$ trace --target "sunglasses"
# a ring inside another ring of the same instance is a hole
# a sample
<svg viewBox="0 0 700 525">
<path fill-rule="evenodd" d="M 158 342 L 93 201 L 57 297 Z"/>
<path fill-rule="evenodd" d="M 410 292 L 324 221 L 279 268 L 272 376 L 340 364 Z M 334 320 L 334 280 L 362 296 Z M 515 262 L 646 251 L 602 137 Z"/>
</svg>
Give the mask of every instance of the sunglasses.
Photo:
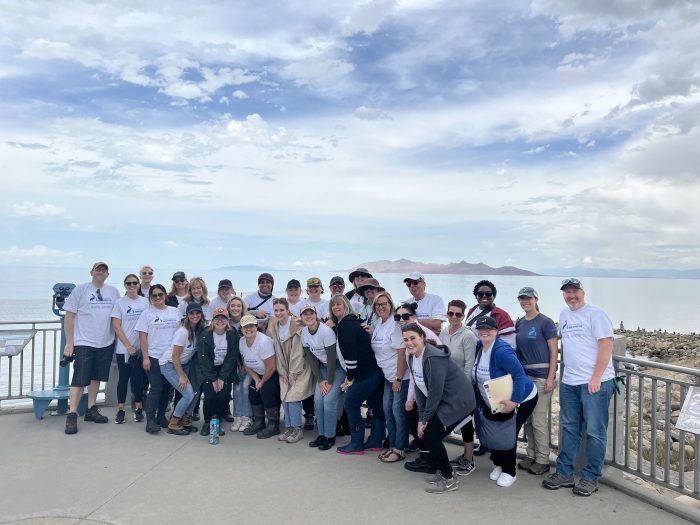
<svg viewBox="0 0 700 525">
<path fill-rule="evenodd" d="M 142 274 L 140 275 L 153 275 L 153 272 L 151 271 L 145 271 L 140 273 Z"/>
<path fill-rule="evenodd" d="M 125 281 L 125 283 L 123 283 L 127 286 L 135 286 L 139 284 L 139 282 L 137 281 Z"/>
<path fill-rule="evenodd" d="M 394 318 L 395 321 L 399 321 L 402 320 L 407 321 L 412 318 L 412 314 L 408 313 L 404 313 L 402 314 L 394 314 L 393 318 Z"/>
<path fill-rule="evenodd" d="M 341 283 L 333 283 L 329 286 L 334 287 L 342 287 L 345 285 Z"/>
<path fill-rule="evenodd" d="M 561 286 L 563 287 L 569 285 L 573 285 L 579 287 L 580 287 L 581 283 L 579 279 L 573 278 L 567 278 L 562 281 Z"/>
<path fill-rule="evenodd" d="M 385 307 L 389 306 L 389 302 L 383 302 L 379 303 L 375 303 L 375 307 L 379 308 L 380 307 Z"/>
<path fill-rule="evenodd" d="M 226 317 L 222 316 L 217 316 L 212 319 L 216 322 L 228 322 L 228 320 Z"/>
<path fill-rule="evenodd" d="M 405 283 L 407 287 L 416 286 L 421 283 L 419 282 L 421 281 L 409 280 Z"/>
<path fill-rule="evenodd" d="M 151 294 L 151 298 L 153 299 L 165 297 L 165 294 L 161 292 L 162 293 L 155 293 Z"/>
<path fill-rule="evenodd" d="M 477 297 L 482 298 L 489 298 L 494 296 L 493 292 L 477 292 L 476 295 Z"/>
<path fill-rule="evenodd" d="M 446 315 L 448 316 L 446 317 L 453 317 L 460 318 L 464 316 L 464 314 L 460 312 L 458 312 L 448 311 Z"/>
<path fill-rule="evenodd" d="M 182 278 L 177 278 L 179 279 L 174 279 L 173 282 L 178 283 L 186 282 L 186 279 Z"/>
</svg>

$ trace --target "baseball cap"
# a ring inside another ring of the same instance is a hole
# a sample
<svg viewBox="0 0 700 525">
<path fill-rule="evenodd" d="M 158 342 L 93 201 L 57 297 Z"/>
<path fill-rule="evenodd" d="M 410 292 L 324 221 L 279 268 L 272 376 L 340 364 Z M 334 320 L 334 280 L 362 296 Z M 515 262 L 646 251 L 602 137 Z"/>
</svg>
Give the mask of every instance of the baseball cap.
<svg viewBox="0 0 700 525">
<path fill-rule="evenodd" d="M 530 287 L 524 287 L 519 290 L 517 297 L 519 297 L 523 296 L 538 299 L 538 294 L 534 288 Z"/>
<path fill-rule="evenodd" d="M 582 285 L 579 279 L 575 278 L 567 278 L 562 281 L 560 290 L 564 290 L 564 288 L 568 286 L 572 286 L 578 289 L 582 289 Z"/>
<path fill-rule="evenodd" d="M 188 303 L 186 310 L 186 314 L 188 314 L 194 311 L 204 312 L 203 311 L 201 304 L 195 301 L 192 301 Z"/>
<path fill-rule="evenodd" d="M 185 273 L 181 271 L 178 271 L 173 274 L 172 279 L 174 281 L 177 279 L 187 279 Z"/>
<path fill-rule="evenodd" d="M 223 288 L 233 288 L 232 282 L 228 279 L 222 279 L 221 281 L 220 279 L 218 286 L 218 290 L 220 290 Z"/>
<path fill-rule="evenodd" d="M 257 282 L 259 284 L 261 280 L 265 279 L 271 282 L 271 283 L 274 287 L 274 279 L 270 273 L 264 272 L 259 275 Z"/>
<path fill-rule="evenodd" d="M 313 310 L 315 314 L 317 312 L 316 308 L 313 304 L 307 303 L 300 309 L 300 313 L 304 314 L 303 313 L 308 310 Z"/>
<path fill-rule="evenodd" d="M 242 317 L 240 322 L 240 326 L 243 327 L 251 325 L 256 325 L 257 327 L 257 322 L 256 318 L 252 315 L 246 315 Z"/>
<path fill-rule="evenodd" d="M 95 262 L 92 268 L 92 270 L 94 270 L 101 266 L 105 267 L 105 268 L 108 272 L 109 268 L 107 264 L 107 263 L 101 261 Z"/>
<path fill-rule="evenodd" d="M 346 286 L 345 285 L 344 279 L 340 276 L 335 276 L 331 278 L 330 283 L 331 286 L 335 284 L 341 284 L 342 286 Z"/>
<path fill-rule="evenodd" d="M 218 307 L 213 310 L 212 314 L 212 318 L 216 318 L 217 317 L 222 316 L 228 319 L 229 315 L 225 307 Z"/>
<path fill-rule="evenodd" d="M 301 287 L 300 281 L 296 279 L 291 279 L 287 284 L 286 288 L 287 290 L 292 289 L 300 289 Z"/>
<path fill-rule="evenodd" d="M 405 279 L 404 277 L 404 282 L 411 281 L 421 281 L 425 282 L 425 279 L 423 274 L 419 272 L 411 272 Z"/>
<path fill-rule="evenodd" d="M 489 316 L 483 316 L 478 318 L 475 324 L 475 327 L 477 330 L 481 328 L 486 329 L 498 329 L 498 325 L 495 319 Z"/>
<path fill-rule="evenodd" d="M 317 277 L 312 277 L 308 279 L 307 280 L 307 286 L 322 286 L 322 284 L 321 280 Z"/>
</svg>

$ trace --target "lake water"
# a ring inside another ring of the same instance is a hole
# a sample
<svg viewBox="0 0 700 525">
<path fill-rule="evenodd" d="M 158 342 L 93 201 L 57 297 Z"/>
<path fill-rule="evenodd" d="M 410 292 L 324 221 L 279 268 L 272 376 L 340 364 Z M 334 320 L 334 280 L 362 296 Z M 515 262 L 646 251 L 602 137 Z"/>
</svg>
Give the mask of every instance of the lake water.
<svg viewBox="0 0 700 525">
<path fill-rule="evenodd" d="M 700 280 L 640 278 L 592 278 L 582 278 L 588 302 L 602 308 L 609 316 L 616 328 L 622 321 L 627 329 L 644 328 L 648 330 L 662 329 L 671 332 L 700 332 Z M 87 269 L 61 268 L 21 268 L 9 267 L 0 272 L 0 284 L 2 291 L 0 303 L 0 321 L 43 320 L 56 318 L 51 312 L 52 286 L 58 282 L 82 283 L 90 279 Z M 514 319 L 522 314 L 516 296 L 521 286 L 532 286 L 539 292 L 541 311 L 556 320 L 564 305 L 559 287 L 562 277 L 444 275 L 426 275 L 427 291 L 442 296 L 445 302 L 457 298 L 464 300 L 468 305 L 474 304 L 473 287 L 478 280 L 485 278 L 494 282 L 498 290 L 496 304 L 510 313 Z M 247 292 L 256 291 L 258 271 L 185 270 L 189 277 L 202 276 L 208 284 L 211 298 L 215 294 L 218 281 L 223 278 L 231 279 L 237 291 Z M 276 279 L 274 291 L 276 296 L 282 295 L 288 279 L 296 278 L 304 285 L 307 277 L 316 276 L 327 284 L 333 275 L 340 274 L 347 280 L 347 272 L 320 272 L 279 270 L 271 272 Z M 392 295 L 395 300 L 403 300 L 410 296 L 403 282 L 404 274 L 375 274 L 379 281 Z M 124 276 L 135 270 L 112 268 L 108 282 L 121 290 Z M 165 270 L 157 268 L 154 282 L 159 282 L 170 288 L 173 269 Z M 329 298 L 328 287 L 323 298 Z"/>
</svg>

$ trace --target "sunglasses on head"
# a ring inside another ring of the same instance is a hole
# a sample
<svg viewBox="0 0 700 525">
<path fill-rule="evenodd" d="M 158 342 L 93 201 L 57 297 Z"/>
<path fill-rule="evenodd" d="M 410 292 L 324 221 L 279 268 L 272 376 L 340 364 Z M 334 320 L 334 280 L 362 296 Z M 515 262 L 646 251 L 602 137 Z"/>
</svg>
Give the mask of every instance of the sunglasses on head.
<svg viewBox="0 0 700 525">
<path fill-rule="evenodd" d="M 493 296 L 494 295 L 493 292 L 477 292 L 476 295 L 477 297 L 482 298 L 489 298 Z"/>
<path fill-rule="evenodd" d="M 412 316 L 412 314 L 408 313 L 404 313 L 402 314 L 394 314 L 393 318 L 394 318 L 395 321 L 399 321 L 401 320 L 408 321 Z"/>
<path fill-rule="evenodd" d="M 453 317 L 460 318 L 464 316 L 464 314 L 460 312 L 447 311 L 447 317 Z"/>
<path fill-rule="evenodd" d="M 405 283 L 407 287 L 416 286 L 421 282 L 419 281 L 413 280 L 409 280 Z"/>
<path fill-rule="evenodd" d="M 123 283 L 127 286 L 135 286 L 139 284 L 139 282 L 137 281 L 125 281 L 125 283 Z"/>
</svg>

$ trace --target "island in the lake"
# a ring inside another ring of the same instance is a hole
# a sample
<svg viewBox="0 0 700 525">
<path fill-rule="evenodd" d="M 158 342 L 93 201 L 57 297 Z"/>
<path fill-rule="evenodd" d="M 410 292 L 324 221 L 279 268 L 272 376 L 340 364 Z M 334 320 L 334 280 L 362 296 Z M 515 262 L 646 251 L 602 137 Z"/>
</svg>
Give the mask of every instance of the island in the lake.
<svg viewBox="0 0 700 525">
<path fill-rule="evenodd" d="M 403 259 L 399 259 L 394 261 L 388 260 L 383 260 L 363 262 L 352 268 L 344 271 L 351 271 L 359 267 L 365 268 L 374 273 L 409 273 L 415 271 L 428 274 L 455 274 L 478 275 L 504 275 L 537 276 L 537 273 L 512 266 L 492 267 L 481 262 L 475 264 L 467 262 L 463 260 L 459 262 L 443 264 L 431 263 L 425 263 Z"/>
</svg>

